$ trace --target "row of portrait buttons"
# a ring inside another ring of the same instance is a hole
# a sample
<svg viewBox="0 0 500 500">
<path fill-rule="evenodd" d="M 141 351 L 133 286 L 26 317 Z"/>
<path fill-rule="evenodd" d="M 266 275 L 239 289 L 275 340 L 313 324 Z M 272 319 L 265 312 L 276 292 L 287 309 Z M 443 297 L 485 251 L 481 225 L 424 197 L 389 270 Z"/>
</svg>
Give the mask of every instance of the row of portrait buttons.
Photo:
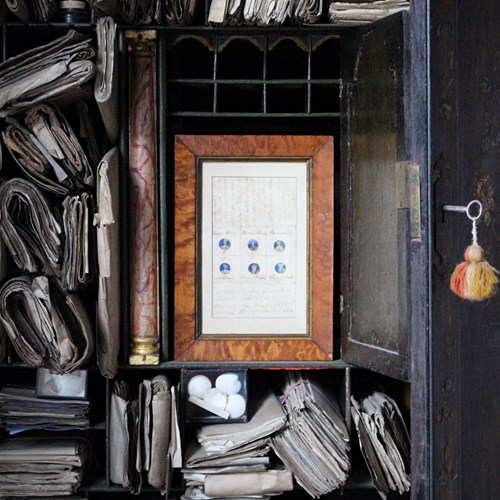
<svg viewBox="0 0 500 500">
<path fill-rule="evenodd" d="M 228 238 L 223 238 L 219 240 L 219 248 L 223 250 L 229 250 L 231 247 L 231 242 Z M 283 252 L 286 247 L 285 243 L 281 240 L 276 240 L 273 245 L 274 249 L 278 252 Z M 250 239 L 247 243 L 247 247 L 252 251 L 256 251 L 259 247 L 259 242 L 254 239 Z"/>
<path fill-rule="evenodd" d="M 248 272 L 251 274 L 256 275 L 260 273 L 261 269 L 259 263 L 250 263 L 248 267 Z M 286 263 L 279 262 L 275 264 L 274 269 L 277 274 L 284 274 L 286 271 Z M 220 272 L 223 274 L 229 274 L 231 271 L 231 267 L 229 263 L 223 262 L 219 267 Z"/>
</svg>

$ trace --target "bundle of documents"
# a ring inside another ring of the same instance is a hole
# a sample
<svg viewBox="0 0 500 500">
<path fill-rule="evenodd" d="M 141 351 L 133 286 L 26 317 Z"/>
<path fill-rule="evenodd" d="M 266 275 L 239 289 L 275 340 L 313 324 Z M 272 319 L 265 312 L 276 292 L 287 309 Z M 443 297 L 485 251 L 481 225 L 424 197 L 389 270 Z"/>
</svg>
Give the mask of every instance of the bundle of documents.
<svg viewBox="0 0 500 500">
<path fill-rule="evenodd" d="M 95 10 L 98 15 L 102 16 L 116 16 L 119 12 L 119 8 L 120 0 L 87 0 L 93 10 Z"/>
<path fill-rule="evenodd" d="M 30 366 L 44 366 L 52 373 L 70 373 L 84 364 L 93 353 L 94 343 L 93 333 L 88 315 L 77 296 L 63 293 L 59 286 L 44 276 L 33 277 L 21 276 L 8 280 L 0 291 L 0 320 L 14 348 L 21 359 Z"/>
<path fill-rule="evenodd" d="M 171 386 L 164 376 L 160 375 L 151 380 L 144 380 L 139 386 L 137 398 L 131 399 L 127 383 L 123 381 L 115 382 L 111 403 L 110 450 L 112 450 L 110 466 L 110 477 L 113 482 L 129 488 L 132 493 L 138 494 L 147 481 L 151 486 L 161 489 L 163 494 L 168 495 L 170 487 L 172 468 L 180 468 L 182 464 L 180 433 L 177 415 L 177 402 L 176 388 Z"/>
<path fill-rule="evenodd" d="M 58 98 L 73 99 L 86 95 L 91 89 L 86 85 L 95 75 L 95 65 L 92 61 L 96 53 L 90 39 L 71 29 L 63 36 L 47 44 L 30 50 L 8 59 L 0 64 L 0 116 L 5 116 L 35 104 Z"/>
<path fill-rule="evenodd" d="M 22 21 L 35 20 L 45 22 L 51 20 L 57 12 L 59 2 L 56 0 L 4 0 L 8 8 L 16 17 Z"/>
<path fill-rule="evenodd" d="M 162 12 L 163 22 L 169 25 L 183 25 L 191 23 L 194 16 L 197 4 L 197 0 L 162 0 Z"/>
<path fill-rule="evenodd" d="M 288 469 L 292 471 L 297 482 L 314 498 L 330 492 L 344 484 L 347 479 L 350 466 L 349 457 L 349 437 L 345 422 L 335 398 L 327 397 L 313 381 L 295 372 L 287 372 L 285 385 L 281 401 L 287 415 L 288 425 L 284 430 L 272 436 L 271 441 L 272 448 Z"/>
<path fill-rule="evenodd" d="M 15 161 L 23 173 L 39 187 L 55 194 L 64 195 L 86 188 L 92 188 L 95 184 L 95 178 L 88 158 L 65 116 L 57 106 L 48 104 L 42 104 L 30 107 L 24 118 L 24 126 L 9 116 L 6 121 L 8 125 L 2 136 L 4 142 Z"/>
<path fill-rule="evenodd" d="M 358 434 L 361 450 L 371 474 L 375 486 L 382 498 L 385 499 L 391 491 L 397 491 L 401 494 L 410 490 L 410 444 L 408 432 L 399 409 L 395 401 L 385 394 L 377 391 L 366 397 L 359 402 L 353 397 L 351 399 L 352 403 L 351 412 Z"/>
<path fill-rule="evenodd" d="M 59 438 L 55 437 L 39 438 L 14 437 L 0 443 L 0 498 L 46 496 L 50 498 L 74 493 L 81 483 L 84 470 L 89 462 L 91 454 L 90 447 L 86 440 L 75 438 Z"/>
<path fill-rule="evenodd" d="M 400 11 L 409 10 L 410 4 L 410 0 L 382 0 L 363 3 L 339 2 L 332 0 L 329 6 L 329 21 L 338 26 L 357 26 L 370 23 L 377 20 Z"/>
<path fill-rule="evenodd" d="M 197 442 L 191 442 L 186 452 L 186 466 L 182 471 L 188 487 L 181 499 L 185 500 L 212 498 L 264 498 L 293 489 L 293 481 L 291 473 L 286 470 L 269 470 L 269 437 L 285 425 L 285 416 L 277 398 L 270 388 L 263 386 L 252 417 L 247 423 L 237 423 L 206 425 L 200 428 L 197 433 Z"/>
<path fill-rule="evenodd" d="M 318 0 L 211 0 L 208 21 L 213 24 L 230 25 L 238 25 L 243 22 L 253 25 L 282 25 L 288 17 L 296 24 L 311 24 L 316 22 L 320 19 L 322 11 L 322 2 Z"/>
<path fill-rule="evenodd" d="M 0 187 L 0 233 L 16 264 L 20 269 L 31 273 L 40 272 L 46 275 L 60 275 L 63 246 L 62 234 L 63 228 L 59 221 L 54 208 L 40 190 L 27 180 L 16 178 L 5 181 Z"/>
<path fill-rule="evenodd" d="M 118 137 L 118 66 L 117 55 L 116 24 L 112 17 L 103 17 L 98 20 L 96 25 L 98 50 L 97 55 L 97 71 L 94 89 L 94 96 L 99 108 L 100 113 L 109 139 L 112 144 L 116 144 Z"/>
<path fill-rule="evenodd" d="M 87 193 L 83 193 L 80 195 L 72 196 L 65 199 L 63 203 L 63 220 L 65 240 L 61 279 L 63 288 L 67 291 L 75 291 L 85 285 L 92 280 L 94 271 L 92 265 L 93 261 L 91 255 L 94 250 L 93 242 L 92 217 L 94 210 L 93 196 Z"/>
<path fill-rule="evenodd" d="M 115 146 L 104 156 L 99 164 L 97 172 L 97 211 L 94 217 L 94 222 L 97 232 L 97 251 L 99 275 L 97 311 L 97 333 L 98 337 L 97 350 L 98 362 L 102 375 L 108 378 L 113 378 L 116 374 L 118 363 L 120 336 L 120 266 L 119 215 L 119 177 L 118 150 Z"/>
<path fill-rule="evenodd" d="M 6 386 L 0 390 L 0 425 L 4 426 L 11 435 L 28 430 L 40 429 L 61 431 L 66 430 L 83 430 L 89 428 L 89 400 L 69 399 L 56 399 L 37 397 L 34 388 L 28 387 Z"/>
</svg>

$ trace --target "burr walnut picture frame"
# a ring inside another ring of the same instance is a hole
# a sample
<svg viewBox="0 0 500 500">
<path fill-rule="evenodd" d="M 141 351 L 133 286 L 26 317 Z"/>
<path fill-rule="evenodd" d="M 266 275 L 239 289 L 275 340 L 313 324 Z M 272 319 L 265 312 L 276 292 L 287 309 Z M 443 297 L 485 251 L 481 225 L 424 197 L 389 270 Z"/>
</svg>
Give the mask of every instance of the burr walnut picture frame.
<svg viewBox="0 0 500 500">
<path fill-rule="evenodd" d="M 334 245 L 333 136 L 210 136 L 178 135 L 175 142 L 174 358 L 183 361 L 311 361 L 332 359 L 333 343 L 333 263 Z"/>
</svg>

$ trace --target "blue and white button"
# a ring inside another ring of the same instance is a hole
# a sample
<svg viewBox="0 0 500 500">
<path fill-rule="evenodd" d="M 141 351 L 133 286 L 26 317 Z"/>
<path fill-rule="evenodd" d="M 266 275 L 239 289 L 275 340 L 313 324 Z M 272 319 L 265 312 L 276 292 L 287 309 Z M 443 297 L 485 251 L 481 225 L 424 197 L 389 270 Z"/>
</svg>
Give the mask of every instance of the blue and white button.
<svg viewBox="0 0 500 500">
<path fill-rule="evenodd" d="M 276 252 L 282 252 L 285 250 L 286 246 L 286 244 L 281 240 L 276 240 L 273 245 Z"/>
<path fill-rule="evenodd" d="M 229 239 L 225 238 L 221 238 L 223 239 L 220 239 L 218 244 L 220 249 L 225 251 L 229 249 L 231 247 L 231 243 Z"/>
<path fill-rule="evenodd" d="M 255 263 L 251 263 L 248 267 L 248 272 L 254 275 L 255 275 L 259 274 L 260 270 L 260 268 L 259 264 Z"/>
<path fill-rule="evenodd" d="M 259 247 L 259 245 L 258 241 L 254 239 L 250 239 L 247 244 L 249 250 L 254 251 L 256 251 Z"/>
<path fill-rule="evenodd" d="M 231 268 L 230 264 L 225 262 L 224 262 L 220 264 L 219 269 L 222 274 L 227 274 L 230 272 Z"/>
<path fill-rule="evenodd" d="M 278 262 L 274 267 L 275 270 L 277 274 L 284 274 L 286 271 L 286 264 L 282 262 Z"/>
</svg>

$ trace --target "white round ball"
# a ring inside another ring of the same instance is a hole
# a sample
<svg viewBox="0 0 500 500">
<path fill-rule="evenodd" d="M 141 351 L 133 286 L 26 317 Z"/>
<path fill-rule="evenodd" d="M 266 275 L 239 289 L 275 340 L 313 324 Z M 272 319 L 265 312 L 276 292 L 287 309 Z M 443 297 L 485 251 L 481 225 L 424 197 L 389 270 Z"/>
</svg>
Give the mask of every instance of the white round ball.
<svg viewBox="0 0 500 500">
<path fill-rule="evenodd" d="M 227 396 L 220 391 L 220 390 L 216 388 L 211 388 L 207 393 L 204 398 L 205 401 L 210 404 L 219 409 L 224 410 L 226 406 L 227 402 Z"/>
<path fill-rule="evenodd" d="M 212 387 L 211 381 L 206 376 L 202 375 L 196 375 L 189 380 L 188 387 L 188 394 L 192 396 L 199 397 L 197 398 L 203 399 L 208 392 Z"/>
<path fill-rule="evenodd" d="M 239 393 L 241 387 L 241 383 L 236 373 L 224 373 L 217 378 L 215 384 L 216 387 L 226 394 L 230 395 Z"/>
<path fill-rule="evenodd" d="M 230 394 L 228 398 L 225 410 L 229 412 L 231 418 L 237 418 L 243 415 L 245 411 L 246 406 L 246 402 L 244 397 L 238 394 Z"/>
</svg>

